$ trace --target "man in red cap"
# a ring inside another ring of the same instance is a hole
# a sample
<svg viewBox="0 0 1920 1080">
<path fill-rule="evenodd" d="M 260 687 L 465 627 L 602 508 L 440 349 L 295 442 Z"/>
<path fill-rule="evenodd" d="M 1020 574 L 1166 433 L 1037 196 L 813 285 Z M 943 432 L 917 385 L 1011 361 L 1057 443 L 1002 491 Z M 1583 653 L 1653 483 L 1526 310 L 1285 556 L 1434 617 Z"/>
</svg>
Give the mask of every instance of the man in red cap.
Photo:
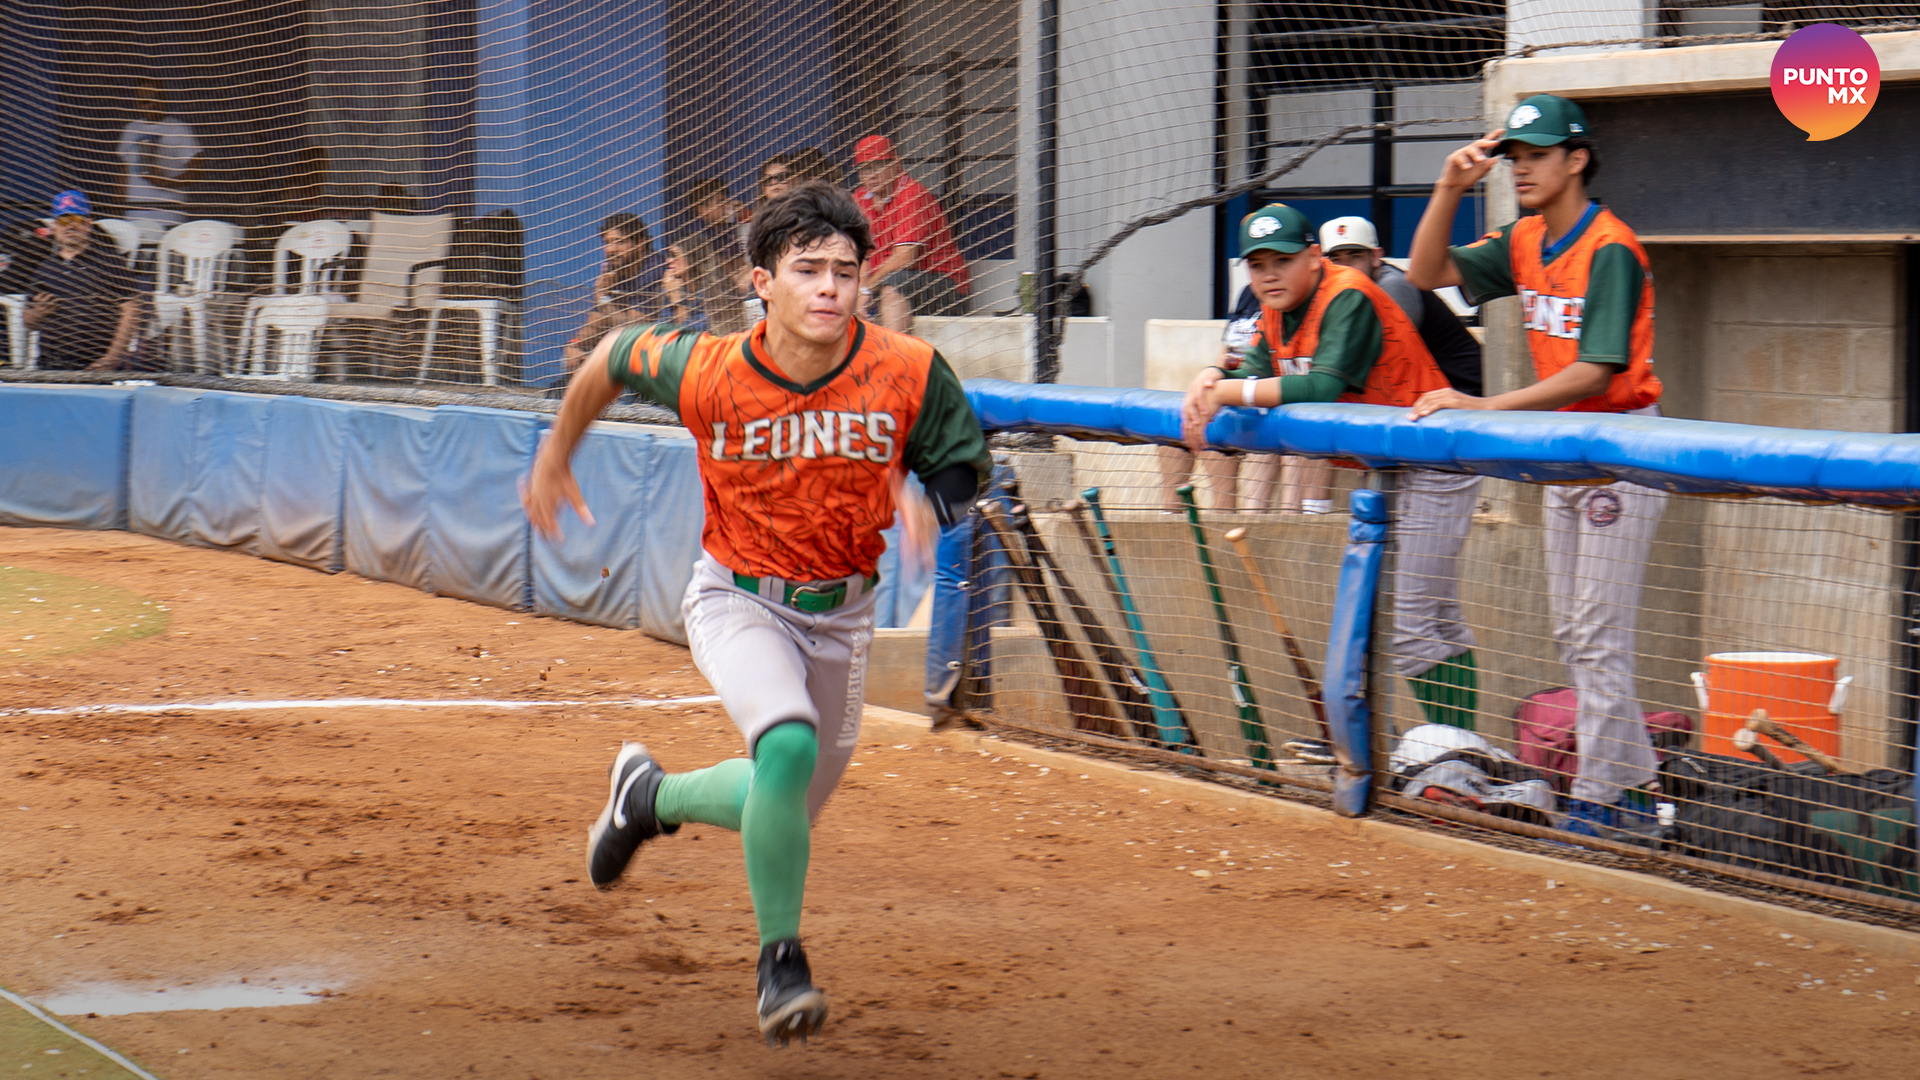
<svg viewBox="0 0 1920 1080">
<path fill-rule="evenodd" d="M 903 333 L 911 331 L 913 315 L 964 315 L 969 283 L 967 265 L 953 238 L 944 210 L 936 196 L 909 175 L 899 162 L 890 139 L 877 133 L 858 140 L 853 156 L 860 183 L 854 197 L 871 224 L 875 244 L 862 284 L 862 305 L 877 305 L 877 321 L 888 329 Z"/>
</svg>

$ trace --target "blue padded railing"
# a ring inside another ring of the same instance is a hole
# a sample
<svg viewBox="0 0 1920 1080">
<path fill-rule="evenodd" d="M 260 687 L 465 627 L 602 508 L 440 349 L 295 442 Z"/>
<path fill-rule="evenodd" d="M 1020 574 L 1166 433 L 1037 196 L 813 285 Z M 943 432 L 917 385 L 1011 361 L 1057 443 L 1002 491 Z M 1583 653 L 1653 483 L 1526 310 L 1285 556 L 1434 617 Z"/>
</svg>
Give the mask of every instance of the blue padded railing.
<svg viewBox="0 0 1920 1080">
<path fill-rule="evenodd" d="M 1657 417 L 1586 413 L 1446 411 L 1412 422 L 1405 409 L 1356 404 L 1293 404 L 1275 409 L 1224 408 L 1208 428 L 1209 444 L 1218 449 L 1351 458 L 1373 467 L 1407 466 L 1542 482 L 1617 478 L 1676 493 L 1770 495 L 1794 499 L 1899 506 L 1920 504 L 1920 435 L 1786 429 Z M 1179 444 L 1181 394 L 1166 391 L 1028 384 L 977 378 L 965 384 L 972 406 L 987 430 L 1033 432 L 1121 442 Z"/>
</svg>

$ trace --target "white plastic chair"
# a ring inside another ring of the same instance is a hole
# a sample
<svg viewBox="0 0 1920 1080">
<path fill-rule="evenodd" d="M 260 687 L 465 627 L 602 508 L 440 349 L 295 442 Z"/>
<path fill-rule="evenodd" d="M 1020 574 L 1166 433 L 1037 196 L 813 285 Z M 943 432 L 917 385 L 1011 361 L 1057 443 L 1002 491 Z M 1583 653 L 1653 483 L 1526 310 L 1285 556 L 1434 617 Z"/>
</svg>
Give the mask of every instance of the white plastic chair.
<svg viewBox="0 0 1920 1080">
<path fill-rule="evenodd" d="M 242 234 L 234 224 L 210 219 L 185 222 L 168 231 L 160 244 L 155 261 L 154 336 L 175 331 L 185 322 L 190 336 L 195 373 L 220 372 L 224 366 L 224 347 L 216 352 L 211 309 L 216 299 L 225 293 L 231 256 Z"/>
<path fill-rule="evenodd" d="M 434 298 L 423 303 L 428 312 L 423 348 L 415 382 L 424 383 L 430 373 L 440 315 L 446 310 L 464 310 L 474 312 L 479 324 L 479 348 L 483 386 L 499 386 L 498 351 L 500 315 L 505 302 L 496 298 L 466 299 Z"/>
<path fill-rule="evenodd" d="M 25 294 L 0 294 L 0 308 L 4 308 L 9 344 L 9 364 L 14 368 L 22 370 L 32 370 L 36 368 L 39 348 L 39 332 L 27 329 L 24 316 L 25 309 L 30 297 Z"/>
<path fill-rule="evenodd" d="M 330 304 L 343 303 L 341 275 L 354 238 L 351 230 L 339 221 L 325 220 L 297 224 L 286 230 L 276 242 L 272 258 L 271 295 L 249 299 L 242 327 L 243 365 L 239 375 L 250 377 L 280 377 L 279 362 L 266 353 L 267 335 L 257 334 L 260 312 L 270 305 L 277 311 L 269 330 L 299 326 L 319 310 L 297 307 L 302 314 L 292 324 L 286 321 L 297 308 L 274 302 L 286 296 L 322 297 Z M 319 330 L 315 330 L 306 343 L 305 370 L 311 375 L 311 351 L 317 344 Z M 283 355 L 284 350 L 276 349 L 274 356 Z"/>
<path fill-rule="evenodd" d="M 94 222 L 96 228 L 105 233 L 113 242 L 130 269 L 138 265 L 142 244 L 142 238 L 139 228 L 131 222 L 117 218 L 97 218 Z"/>
<path fill-rule="evenodd" d="M 249 314 L 246 370 L 240 373 L 241 377 L 293 381 L 313 381 L 319 339 L 337 305 L 326 294 L 310 293 L 255 298 Z"/>
</svg>

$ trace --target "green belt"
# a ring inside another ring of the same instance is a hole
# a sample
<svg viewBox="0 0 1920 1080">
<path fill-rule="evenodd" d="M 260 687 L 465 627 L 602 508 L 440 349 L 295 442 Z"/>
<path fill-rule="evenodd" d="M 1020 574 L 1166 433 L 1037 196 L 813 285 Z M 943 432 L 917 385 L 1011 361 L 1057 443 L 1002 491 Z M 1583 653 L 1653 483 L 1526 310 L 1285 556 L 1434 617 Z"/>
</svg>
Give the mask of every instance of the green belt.
<svg viewBox="0 0 1920 1080">
<path fill-rule="evenodd" d="M 848 602 L 850 578 L 821 582 L 794 582 L 778 577 L 764 578 L 733 572 L 732 576 L 735 586 L 770 600 L 777 594 L 780 603 L 806 613 L 819 614 L 836 610 Z M 860 595 L 871 592 L 881 579 L 878 571 L 866 579 Z"/>
</svg>

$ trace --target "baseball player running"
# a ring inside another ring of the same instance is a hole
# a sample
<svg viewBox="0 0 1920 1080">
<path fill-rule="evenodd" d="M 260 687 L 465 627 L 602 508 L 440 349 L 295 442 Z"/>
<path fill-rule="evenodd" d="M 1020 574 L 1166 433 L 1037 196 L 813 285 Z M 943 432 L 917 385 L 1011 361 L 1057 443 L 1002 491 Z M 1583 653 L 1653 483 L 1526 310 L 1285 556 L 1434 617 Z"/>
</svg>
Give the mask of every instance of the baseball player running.
<svg viewBox="0 0 1920 1080">
<path fill-rule="evenodd" d="M 1600 165 L 1590 126 L 1578 105 L 1559 96 L 1535 95 L 1514 108 L 1506 126 L 1448 156 L 1413 241 L 1408 277 L 1423 290 L 1458 284 L 1474 303 L 1517 293 L 1538 382 L 1494 397 L 1477 397 L 1446 388 L 1426 393 L 1411 410 L 1414 420 L 1446 408 L 1656 414 L 1662 386 L 1652 369 L 1654 296 L 1648 259 L 1632 230 L 1586 193 Z M 1635 619 L 1646 560 L 1667 496 L 1658 490 L 1621 482 L 1599 487 L 1547 487 L 1544 496 L 1553 635 L 1578 697 L 1576 732 L 1581 769 L 1570 790 L 1575 829 L 1616 825 L 1621 790 L 1649 782 L 1657 769 L 1637 696 L 1634 660 Z M 1488 173 L 1501 155 L 1510 159 L 1519 204 L 1537 215 L 1521 218 L 1464 247 L 1448 247 L 1451 225 L 1462 195 Z"/>
<path fill-rule="evenodd" d="M 1325 258 L 1306 217 L 1291 206 L 1272 204 L 1247 217 L 1241 225 L 1240 249 L 1263 307 L 1259 330 L 1242 363 L 1247 378 L 1228 380 L 1220 367 L 1206 369 L 1189 385 L 1183 411 L 1186 440 L 1196 451 L 1205 445 L 1205 427 L 1219 407 L 1230 405 L 1273 407 L 1284 403 L 1342 401 L 1404 406 L 1449 385 L 1406 312 L 1366 273 Z M 1396 671 L 1408 678 L 1429 720 L 1472 729 L 1478 679 L 1473 661 L 1474 635 L 1461 616 L 1457 560 L 1470 523 L 1479 478 L 1416 469 L 1406 475 L 1394 499 Z M 1282 364 L 1305 373 L 1271 378 Z"/>
<path fill-rule="evenodd" d="M 640 743 L 625 743 L 611 765 L 608 803 L 589 830 L 588 874 L 596 887 L 612 886 L 643 843 L 692 821 L 739 831 L 761 944 L 758 971 L 759 1028 L 769 1044 L 813 1035 L 825 1021 L 828 1000 L 813 984 L 799 933 L 811 825 L 842 775 L 858 739 L 883 529 L 894 519 L 889 473 L 909 467 L 920 477 L 943 525 L 964 516 L 990 463 L 983 435 L 953 371 L 929 345 L 855 318 L 862 266 L 873 247 L 867 221 L 849 196 L 825 182 L 811 182 L 761 208 L 750 230 L 752 282 L 768 316 L 749 331 L 718 338 L 657 325 L 628 327 L 602 340 L 572 381 L 551 434 L 537 457 L 523 499 L 534 526 L 557 537 L 559 505 L 565 500 L 588 525 L 592 519 L 569 469 L 570 455 L 595 417 L 626 388 L 676 411 L 698 440 L 705 506 L 704 546 L 682 605 L 693 657 L 745 738 L 750 756 L 690 772 L 666 774 Z"/>
</svg>

